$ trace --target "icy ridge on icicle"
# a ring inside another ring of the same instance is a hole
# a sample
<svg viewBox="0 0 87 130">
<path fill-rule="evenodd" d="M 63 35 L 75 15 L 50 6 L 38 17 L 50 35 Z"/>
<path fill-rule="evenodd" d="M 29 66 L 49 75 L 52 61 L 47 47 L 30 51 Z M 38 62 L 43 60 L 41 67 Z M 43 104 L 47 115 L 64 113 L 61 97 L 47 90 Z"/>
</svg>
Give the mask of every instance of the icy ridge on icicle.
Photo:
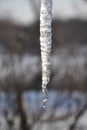
<svg viewBox="0 0 87 130">
<path fill-rule="evenodd" d="M 51 26 L 52 18 L 52 0 L 41 0 L 41 4 L 40 19 L 40 39 L 41 51 L 42 67 L 42 85 L 43 101 L 43 105 L 44 109 L 46 106 L 46 102 L 48 98 L 48 96 L 47 85 L 50 79 L 51 69 L 51 55 L 50 57 L 51 53 L 51 48 L 52 38 L 51 40 L 52 34 L 52 30 Z"/>
</svg>

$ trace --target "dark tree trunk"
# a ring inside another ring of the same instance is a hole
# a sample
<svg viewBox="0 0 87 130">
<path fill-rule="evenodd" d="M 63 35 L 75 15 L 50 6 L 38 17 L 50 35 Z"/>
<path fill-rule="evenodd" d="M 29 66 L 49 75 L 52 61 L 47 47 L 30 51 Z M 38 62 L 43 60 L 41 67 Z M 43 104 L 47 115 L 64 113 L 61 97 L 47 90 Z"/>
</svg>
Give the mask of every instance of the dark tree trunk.
<svg viewBox="0 0 87 130">
<path fill-rule="evenodd" d="M 21 130 L 30 130 L 31 129 L 27 122 L 26 112 L 25 112 L 23 108 L 22 99 L 21 100 L 22 96 L 22 89 L 21 91 L 20 86 L 18 86 L 17 90 L 16 88 L 17 100 L 17 109 L 18 107 L 17 111 L 20 116 L 21 120 L 20 124 L 21 122 Z"/>
</svg>

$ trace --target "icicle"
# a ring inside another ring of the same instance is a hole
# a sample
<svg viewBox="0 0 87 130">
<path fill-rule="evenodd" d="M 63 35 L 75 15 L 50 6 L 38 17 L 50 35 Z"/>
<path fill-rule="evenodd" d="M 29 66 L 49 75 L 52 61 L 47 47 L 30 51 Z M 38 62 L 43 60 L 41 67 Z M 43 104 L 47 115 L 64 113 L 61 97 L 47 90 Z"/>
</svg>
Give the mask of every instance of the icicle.
<svg viewBox="0 0 87 130">
<path fill-rule="evenodd" d="M 51 67 L 51 60 L 50 62 L 51 55 L 50 57 L 51 53 L 51 47 L 52 39 L 51 41 L 52 33 L 51 23 L 52 21 L 52 0 L 41 0 L 41 4 L 40 19 L 40 39 L 41 51 L 42 67 L 42 85 L 43 101 L 43 106 L 45 109 L 46 105 L 46 101 L 48 100 L 48 96 L 47 85 L 50 79 Z"/>
</svg>

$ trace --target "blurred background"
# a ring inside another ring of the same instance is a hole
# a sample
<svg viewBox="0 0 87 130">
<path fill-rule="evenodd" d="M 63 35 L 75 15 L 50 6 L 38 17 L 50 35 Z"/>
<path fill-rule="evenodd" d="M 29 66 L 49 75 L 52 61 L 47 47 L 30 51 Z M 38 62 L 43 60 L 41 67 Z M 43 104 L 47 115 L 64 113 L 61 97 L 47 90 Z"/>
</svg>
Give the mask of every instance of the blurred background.
<svg viewBox="0 0 87 130">
<path fill-rule="evenodd" d="M 39 35 L 40 37 L 39 29 L 40 23 L 39 19 L 40 13 L 40 4 L 41 0 L 0 0 L 0 130 L 62 130 L 87 130 L 87 0 L 53 0 L 53 21 L 52 25 L 53 29 L 52 56 L 52 71 L 51 80 L 48 86 L 49 91 L 48 96 L 49 99 L 47 104 L 47 108 L 43 111 L 42 104 L 41 79 L 41 67 L 40 46 Z"/>
</svg>

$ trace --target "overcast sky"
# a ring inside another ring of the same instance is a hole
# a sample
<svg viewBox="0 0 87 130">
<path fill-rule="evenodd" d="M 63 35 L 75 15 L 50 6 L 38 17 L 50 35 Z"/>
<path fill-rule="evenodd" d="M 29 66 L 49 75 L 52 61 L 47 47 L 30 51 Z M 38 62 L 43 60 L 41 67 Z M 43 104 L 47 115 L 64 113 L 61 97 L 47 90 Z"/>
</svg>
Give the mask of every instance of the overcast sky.
<svg viewBox="0 0 87 130">
<path fill-rule="evenodd" d="M 36 18 L 33 10 L 32 9 L 31 4 L 29 4 L 28 0 L 0 0 L 0 19 L 10 19 L 17 23 L 22 24 L 28 24 L 34 22 Z M 68 20 L 66 19 L 75 18 L 79 18 L 85 20 L 87 20 L 87 2 L 86 2 L 83 0 L 53 0 L 53 17 L 57 19 Z M 37 0 L 38 6 L 38 11 L 40 7 L 40 5 L 39 7 L 40 1 L 41 0 Z"/>
</svg>

